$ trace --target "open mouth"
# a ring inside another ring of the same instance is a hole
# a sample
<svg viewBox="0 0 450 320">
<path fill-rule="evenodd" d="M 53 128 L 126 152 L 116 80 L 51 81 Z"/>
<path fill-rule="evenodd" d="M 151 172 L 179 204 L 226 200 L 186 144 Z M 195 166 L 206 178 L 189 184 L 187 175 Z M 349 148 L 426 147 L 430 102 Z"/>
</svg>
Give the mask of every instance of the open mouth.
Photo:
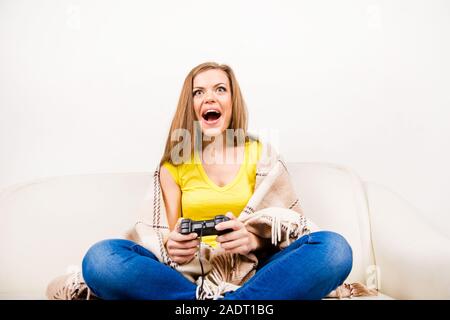
<svg viewBox="0 0 450 320">
<path fill-rule="evenodd" d="M 208 123 L 214 123 L 218 121 L 221 116 L 221 112 L 217 110 L 213 109 L 208 109 L 210 110 L 206 110 L 202 115 L 202 118 Z"/>
</svg>

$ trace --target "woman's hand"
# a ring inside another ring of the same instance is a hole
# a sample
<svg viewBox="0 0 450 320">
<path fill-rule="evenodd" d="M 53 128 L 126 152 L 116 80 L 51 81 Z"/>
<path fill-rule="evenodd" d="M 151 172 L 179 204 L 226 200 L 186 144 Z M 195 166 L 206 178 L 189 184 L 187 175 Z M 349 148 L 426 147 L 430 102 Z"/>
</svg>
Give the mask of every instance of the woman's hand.
<svg viewBox="0 0 450 320">
<path fill-rule="evenodd" d="M 166 243 L 166 248 L 168 252 L 170 258 L 175 262 L 181 265 L 191 261 L 194 257 L 199 247 L 200 241 L 196 232 L 185 235 L 181 234 L 178 230 L 179 224 L 181 219 L 179 219 L 173 231 L 169 233 L 168 239 Z"/>
<path fill-rule="evenodd" d="M 215 228 L 219 231 L 227 229 L 232 229 L 233 231 L 227 233 L 219 236 L 217 236 L 216 240 L 225 251 L 225 252 L 234 253 L 245 255 L 259 248 L 260 244 L 260 238 L 255 235 L 247 230 L 245 226 L 241 221 L 237 220 L 235 216 L 229 211 L 226 215 L 231 220 L 219 223 Z"/>
</svg>

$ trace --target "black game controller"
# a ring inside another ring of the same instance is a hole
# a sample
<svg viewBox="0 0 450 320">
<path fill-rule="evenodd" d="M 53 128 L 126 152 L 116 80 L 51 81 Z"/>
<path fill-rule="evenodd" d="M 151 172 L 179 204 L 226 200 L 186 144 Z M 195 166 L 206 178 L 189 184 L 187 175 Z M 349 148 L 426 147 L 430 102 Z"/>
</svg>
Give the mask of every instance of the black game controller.
<svg viewBox="0 0 450 320">
<path fill-rule="evenodd" d="M 208 220 L 204 220 L 196 221 L 189 219 L 183 219 L 180 224 L 180 233 L 184 235 L 194 232 L 199 236 L 220 235 L 230 232 L 233 229 L 227 229 L 219 231 L 215 229 L 216 225 L 222 222 L 231 220 L 229 218 L 223 215 L 217 215 L 214 219 Z"/>
</svg>

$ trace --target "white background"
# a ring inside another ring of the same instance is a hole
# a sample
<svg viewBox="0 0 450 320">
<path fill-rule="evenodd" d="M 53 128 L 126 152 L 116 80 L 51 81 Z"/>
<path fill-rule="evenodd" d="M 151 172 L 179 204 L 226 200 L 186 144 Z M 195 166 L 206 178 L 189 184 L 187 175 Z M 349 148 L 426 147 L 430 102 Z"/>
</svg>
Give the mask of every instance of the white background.
<svg viewBox="0 0 450 320">
<path fill-rule="evenodd" d="M 353 168 L 363 179 L 384 185 L 395 191 L 422 212 L 425 219 L 450 236 L 450 128 L 450 1 L 393 1 L 358 0 L 350 1 L 321 0 L 309 1 L 67 1 L 32 1 L 0 0 L 0 188 L 38 178 L 59 175 L 127 171 L 150 171 L 154 169 L 162 151 L 184 78 L 193 66 L 210 60 L 228 64 L 234 69 L 248 105 L 250 129 L 256 132 L 268 129 L 278 134 L 281 152 L 287 161 L 314 161 L 334 163 Z"/>
</svg>

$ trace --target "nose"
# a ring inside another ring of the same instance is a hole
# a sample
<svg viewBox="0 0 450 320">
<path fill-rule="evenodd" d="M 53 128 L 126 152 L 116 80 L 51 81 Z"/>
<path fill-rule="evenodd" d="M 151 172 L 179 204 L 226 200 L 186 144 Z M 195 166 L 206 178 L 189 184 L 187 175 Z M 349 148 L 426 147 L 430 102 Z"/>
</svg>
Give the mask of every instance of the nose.
<svg viewBox="0 0 450 320">
<path fill-rule="evenodd" d="M 213 92 L 211 90 L 207 90 L 205 93 L 204 97 L 204 101 L 205 103 L 210 102 L 214 102 L 215 100 L 215 98 Z"/>
</svg>

